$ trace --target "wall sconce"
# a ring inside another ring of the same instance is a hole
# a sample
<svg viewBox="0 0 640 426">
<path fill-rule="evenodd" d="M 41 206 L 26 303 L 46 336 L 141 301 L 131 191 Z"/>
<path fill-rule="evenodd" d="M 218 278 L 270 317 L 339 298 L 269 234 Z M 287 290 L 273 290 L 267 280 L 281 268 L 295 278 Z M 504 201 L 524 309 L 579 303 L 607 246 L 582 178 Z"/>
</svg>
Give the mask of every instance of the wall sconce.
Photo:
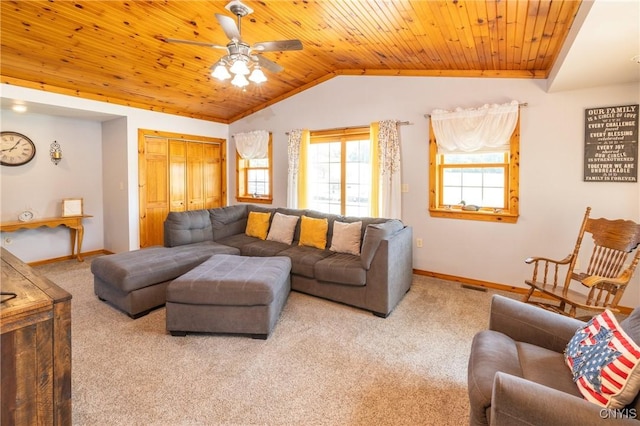
<svg viewBox="0 0 640 426">
<path fill-rule="evenodd" d="M 61 161 L 62 157 L 62 152 L 60 146 L 57 142 L 58 141 L 54 141 L 50 146 L 50 154 L 51 160 L 56 166 Z"/>
</svg>

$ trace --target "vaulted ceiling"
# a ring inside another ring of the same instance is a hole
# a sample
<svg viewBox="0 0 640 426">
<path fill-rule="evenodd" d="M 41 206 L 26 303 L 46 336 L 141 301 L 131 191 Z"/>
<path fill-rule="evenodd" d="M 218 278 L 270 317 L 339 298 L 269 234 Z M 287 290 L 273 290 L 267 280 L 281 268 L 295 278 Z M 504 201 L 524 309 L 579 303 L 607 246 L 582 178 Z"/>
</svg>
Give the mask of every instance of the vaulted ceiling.
<svg viewBox="0 0 640 426">
<path fill-rule="evenodd" d="M 1 82 L 10 84 L 225 123 L 229 123 L 338 75 L 358 75 L 547 78 L 560 53 L 582 1 L 518 0 L 423 0 L 331 1 L 315 0 L 275 1 L 243 1 L 255 12 L 242 19 L 241 38 L 250 45 L 256 42 L 299 38 L 305 48 L 301 51 L 265 52 L 264 57 L 284 67 L 281 73 L 264 72 L 269 81 L 241 89 L 211 76 L 211 67 L 225 52 L 219 49 L 188 44 L 168 43 L 167 38 L 226 45 L 228 39 L 214 15 L 218 13 L 234 17 L 225 7 L 226 1 L 1 1 Z"/>
</svg>

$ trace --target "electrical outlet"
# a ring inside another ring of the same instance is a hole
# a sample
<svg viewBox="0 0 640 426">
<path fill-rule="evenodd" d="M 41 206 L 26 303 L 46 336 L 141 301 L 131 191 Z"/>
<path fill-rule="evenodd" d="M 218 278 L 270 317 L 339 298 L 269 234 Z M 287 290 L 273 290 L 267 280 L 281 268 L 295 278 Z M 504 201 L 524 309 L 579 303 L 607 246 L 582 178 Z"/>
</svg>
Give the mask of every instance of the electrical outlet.
<svg viewBox="0 0 640 426">
<path fill-rule="evenodd" d="M 418 248 L 422 248 L 423 246 L 423 242 L 422 238 L 417 238 L 416 241 L 416 245 Z"/>
</svg>

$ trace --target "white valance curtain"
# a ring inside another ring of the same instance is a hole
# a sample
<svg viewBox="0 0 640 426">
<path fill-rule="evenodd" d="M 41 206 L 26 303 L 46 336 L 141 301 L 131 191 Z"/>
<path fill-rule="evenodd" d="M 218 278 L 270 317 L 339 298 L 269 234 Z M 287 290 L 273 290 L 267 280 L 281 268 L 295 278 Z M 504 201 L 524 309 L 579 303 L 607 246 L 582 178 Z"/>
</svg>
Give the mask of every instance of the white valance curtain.
<svg viewBox="0 0 640 426">
<path fill-rule="evenodd" d="M 401 208 L 401 180 L 400 171 L 401 165 L 400 144 L 397 120 L 383 120 L 378 123 L 377 135 L 375 135 L 377 140 L 378 166 L 378 217 L 402 219 Z M 372 126 L 372 130 L 374 130 L 376 126 Z M 376 199 L 375 194 L 372 199 Z"/>
<path fill-rule="evenodd" d="M 265 130 L 258 130 L 244 133 L 237 133 L 233 135 L 237 152 L 244 159 L 260 159 L 268 157 L 268 152 L 269 132 Z"/>
<path fill-rule="evenodd" d="M 431 121 L 438 147 L 438 153 L 445 153 L 487 151 L 509 151 L 510 139 L 517 123 L 519 108 L 519 102 L 514 100 L 509 103 L 499 105 L 495 104 L 491 105 L 486 104 L 479 108 L 471 108 L 467 109 L 457 108 L 452 111 L 437 109 L 431 113 Z"/>
</svg>

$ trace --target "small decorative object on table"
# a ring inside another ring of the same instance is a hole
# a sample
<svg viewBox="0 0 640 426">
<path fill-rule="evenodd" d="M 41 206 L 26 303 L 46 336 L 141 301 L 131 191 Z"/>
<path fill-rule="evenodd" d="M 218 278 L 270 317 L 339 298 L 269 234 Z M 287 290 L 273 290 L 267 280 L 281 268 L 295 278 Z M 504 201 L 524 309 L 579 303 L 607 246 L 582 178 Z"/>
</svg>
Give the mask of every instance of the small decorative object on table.
<svg viewBox="0 0 640 426">
<path fill-rule="evenodd" d="M 29 209 L 22 211 L 18 216 L 18 220 L 21 222 L 28 222 L 34 219 L 35 215 L 33 211 Z"/>
<path fill-rule="evenodd" d="M 67 198 L 62 200 L 62 217 L 77 216 L 83 216 L 83 198 Z"/>
</svg>

